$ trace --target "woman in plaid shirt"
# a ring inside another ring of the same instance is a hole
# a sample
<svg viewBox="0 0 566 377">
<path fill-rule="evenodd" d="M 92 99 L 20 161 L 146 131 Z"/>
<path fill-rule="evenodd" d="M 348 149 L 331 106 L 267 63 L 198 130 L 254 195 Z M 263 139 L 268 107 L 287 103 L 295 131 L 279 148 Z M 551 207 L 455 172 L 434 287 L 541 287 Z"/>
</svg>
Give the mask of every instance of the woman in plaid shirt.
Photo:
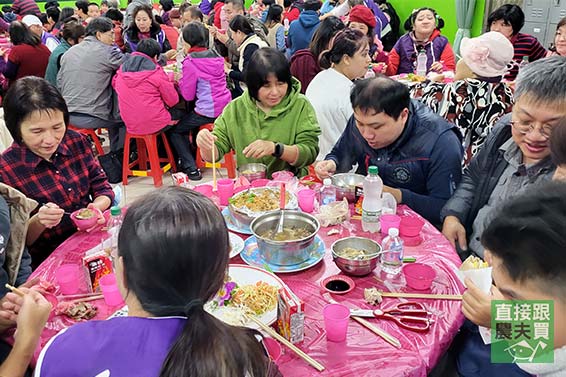
<svg viewBox="0 0 566 377">
<path fill-rule="evenodd" d="M 94 157 L 89 144 L 85 138 L 76 132 L 67 130 L 69 115 L 66 103 L 56 88 L 43 79 L 35 77 L 26 77 L 15 82 L 6 95 L 4 103 L 4 116 L 6 125 L 14 140 L 13 144 L 0 156 L 0 181 L 17 189 L 40 204 L 34 215 L 30 218 L 26 241 L 32 256 L 32 266 L 36 267 L 61 243 L 77 230 L 66 213 L 86 207 L 107 210 L 115 196 L 105 174 Z"/>
</svg>

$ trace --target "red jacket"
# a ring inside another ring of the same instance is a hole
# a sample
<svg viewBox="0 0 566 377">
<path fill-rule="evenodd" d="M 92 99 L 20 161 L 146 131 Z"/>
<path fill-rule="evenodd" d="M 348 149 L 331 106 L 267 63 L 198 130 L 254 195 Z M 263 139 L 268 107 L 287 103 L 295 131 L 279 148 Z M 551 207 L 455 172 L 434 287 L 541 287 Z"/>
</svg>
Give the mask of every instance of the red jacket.
<svg viewBox="0 0 566 377">
<path fill-rule="evenodd" d="M 225 4 L 219 1 L 214 6 L 214 26 L 218 29 L 222 29 L 221 23 L 221 19 L 220 17 L 222 8 L 224 5 Z"/>
<path fill-rule="evenodd" d="M 170 43 L 172 49 L 176 50 L 177 48 L 177 43 L 179 36 L 179 32 L 174 26 L 164 25 L 160 25 L 162 30 L 163 30 L 167 39 Z"/>
</svg>

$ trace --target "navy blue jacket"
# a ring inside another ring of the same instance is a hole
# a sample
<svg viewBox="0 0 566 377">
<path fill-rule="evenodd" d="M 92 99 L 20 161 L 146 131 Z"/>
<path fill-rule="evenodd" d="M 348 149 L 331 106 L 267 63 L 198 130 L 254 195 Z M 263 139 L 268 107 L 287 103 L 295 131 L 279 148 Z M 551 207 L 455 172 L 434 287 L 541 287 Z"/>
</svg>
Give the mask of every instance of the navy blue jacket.
<svg viewBox="0 0 566 377">
<path fill-rule="evenodd" d="M 289 28 L 287 40 L 289 48 L 289 56 L 291 56 L 298 50 L 308 48 L 314 33 L 320 24 L 319 15 L 317 11 L 308 10 L 301 13 L 298 19 L 291 22 Z"/>
<path fill-rule="evenodd" d="M 434 113 L 426 106 L 415 100 L 411 100 L 408 119 L 403 131 L 397 140 L 385 148 L 375 149 L 369 146 L 357 128 L 354 116 L 350 118 L 346 128 L 335 146 L 325 159 L 335 161 L 338 173 L 349 171 L 355 163 L 359 164 L 356 173 L 366 175 L 368 166 L 374 165 L 379 167 L 379 175 L 385 185 L 402 190 L 403 202 L 435 225 L 440 225 L 440 210 L 453 193 L 461 177 L 463 150 L 458 131 L 453 125 Z"/>
</svg>

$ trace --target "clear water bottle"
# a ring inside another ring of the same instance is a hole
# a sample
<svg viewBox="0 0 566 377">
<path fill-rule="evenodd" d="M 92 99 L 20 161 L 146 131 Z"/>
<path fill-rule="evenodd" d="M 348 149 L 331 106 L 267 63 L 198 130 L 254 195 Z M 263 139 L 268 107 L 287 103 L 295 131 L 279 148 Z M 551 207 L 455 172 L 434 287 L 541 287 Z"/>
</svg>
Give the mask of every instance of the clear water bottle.
<svg viewBox="0 0 566 377">
<path fill-rule="evenodd" d="M 326 205 L 328 204 L 336 201 L 336 189 L 332 184 L 332 182 L 330 178 L 326 178 L 323 182 L 323 187 L 321 188 L 320 201 L 322 205 Z"/>
<path fill-rule="evenodd" d="M 396 228 L 390 228 L 388 232 L 388 236 L 383 240 L 382 245 L 383 251 L 380 258 L 382 270 L 388 274 L 393 275 L 397 275 L 401 271 L 403 262 L 403 253 L 404 249 L 402 240 L 399 236 L 399 230 Z"/>
<path fill-rule="evenodd" d="M 425 77 L 427 73 L 427 56 L 425 51 L 421 49 L 418 54 L 417 57 L 416 75 Z"/>
<path fill-rule="evenodd" d="M 111 215 L 110 219 L 108 221 L 107 226 L 108 232 L 110 235 L 110 253 L 115 257 L 117 252 L 118 244 L 118 236 L 120 228 L 122 224 L 122 217 L 121 208 L 118 206 L 113 206 L 110 211 Z"/>
<path fill-rule="evenodd" d="M 283 23 L 284 27 L 284 31 L 286 35 L 287 34 L 290 26 L 290 22 L 288 18 L 284 19 Z"/>
<path fill-rule="evenodd" d="M 363 187 L 364 196 L 362 203 L 362 225 L 363 231 L 373 233 L 379 232 L 380 228 L 380 218 L 382 210 L 382 199 L 383 183 L 378 174 L 378 166 L 370 166 L 368 169 L 368 174 L 364 180 Z"/>
<path fill-rule="evenodd" d="M 527 56 L 523 56 L 521 63 L 519 63 L 518 68 L 519 72 L 525 67 L 529 64 L 529 57 Z"/>
</svg>

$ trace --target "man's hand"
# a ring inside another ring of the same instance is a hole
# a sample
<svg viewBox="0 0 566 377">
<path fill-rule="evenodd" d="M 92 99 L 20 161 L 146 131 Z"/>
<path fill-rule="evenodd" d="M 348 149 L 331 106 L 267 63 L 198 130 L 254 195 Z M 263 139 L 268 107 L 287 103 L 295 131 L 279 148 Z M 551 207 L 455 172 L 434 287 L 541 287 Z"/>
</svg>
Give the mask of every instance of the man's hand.
<svg viewBox="0 0 566 377">
<path fill-rule="evenodd" d="M 52 306 L 39 292 L 32 290 L 26 290 L 26 295 L 22 298 L 22 303 L 17 318 L 17 325 L 16 342 L 23 340 L 35 343 L 39 338 L 51 311 Z"/>
<path fill-rule="evenodd" d="M 456 247 L 456 241 L 462 250 L 467 250 L 466 231 L 464 227 L 460 222 L 458 218 L 454 216 L 447 216 L 444 221 L 442 231 L 443 235 L 449 240 L 453 247 Z"/>
<path fill-rule="evenodd" d="M 57 226 L 60 222 L 63 216 L 65 211 L 56 204 L 52 203 L 48 203 L 41 206 L 37 214 L 37 218 L 40 224 L 41 224 L 47 228 L 51 228 Z"/>
<path fill-rule="evenodd" d="M 197 135 L 196 141 L 199 148 L 203 149 L 207 151 L 211 151 L 217 138 L 207 129 L 202 129 Z"/>
<path fill-rule="evenodd" d="M 322 179 L 326 178 L 335 173 L 337 167 L 336 166 L 335 162 L 331 160 L 325 160 L 319 162 L 315 164 L 315 174 L 321 179 Z"/>
<path fill-rule="evenodd" d="M 467 288 L 462 297 L 462 310 L 467 319 L 473 322 L 474 324 L 488 328 L 491 328 L 491 300 L 503 300 L 504 298 L 498 289 L 493 285 L 491 289 L 491 295 L 487 294 L 482 291 L 468 278 L 465 279 L 465 284 Z"/>
<path fill-rule="evenodd" d="M 244 148 L 242 152 L 246 158 L 251 158 L 258 159 L 267 156 L 271 156 L 275 151 L 275 143 L 272 141 L 260 140 L 256 140 Z"/>
<path fill-rule="evenodd" d="M 177 52 L 176 50 L 172 49 L 170 49 L 164 53 L 167 59 L 168 60 L 172 60 L 176 58 Z"/>
<path fill-rule="evenodd" d="M 442 73 L 443 71 L 443 66 L 442 62 L 438 61 L 436 61 L 431 64 L 430 71 L 433 71 L 437 73 Z"/>
<path fill-rule="evenodd" d="M 7 329 L 14 326 L 16 323 L 17 316 L 21 306 L 23 303 L 23 298 L 20 296 L 12 292 L 8 292 L 0 301 L 0 333 Z M 18 288 L 24 292 L 28 292 L 31 287 L 35 285 L 39 282 L 39 278 L 30 279 L 19 287 Z"/>
</svg>

